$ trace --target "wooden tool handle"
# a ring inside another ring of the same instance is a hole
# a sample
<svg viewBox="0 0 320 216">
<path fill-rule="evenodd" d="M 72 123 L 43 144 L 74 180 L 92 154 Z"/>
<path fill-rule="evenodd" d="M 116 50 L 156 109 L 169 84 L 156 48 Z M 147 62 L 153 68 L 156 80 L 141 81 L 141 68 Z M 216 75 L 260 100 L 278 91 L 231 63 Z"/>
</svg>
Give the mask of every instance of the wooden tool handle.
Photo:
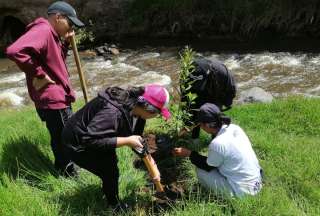
<svg viewBox="0 0 320 216">
<path fill-rule="evenodd" d="M 157 171 L 154 165 L 153 165 L 148 157 L 150 155 L 146 155 L 146 156 L 142 158 L 142 159 L 146 166 L 151 177 L 152 178 L 156 177 L 157 173 Z M 154 182 L 156 187 L 157 192 L 164 192 L 163 186 L 162 185 L 160 181 L 156 181 Z"/>
<path fill-rule="evenodd" d="M 73 51 L 76 64 L 78 73 L 80 78 L 81 87 L 83 92 L 84 99 L 86 104 L 88 102 L 88 98 L 86 82 L 84 76 L 83 72 L 81 67 L 80 60 L 76 43 L 75 38 L 75 36 L 72 36 L 71 39 L 71 43 Z"/>
</svg>

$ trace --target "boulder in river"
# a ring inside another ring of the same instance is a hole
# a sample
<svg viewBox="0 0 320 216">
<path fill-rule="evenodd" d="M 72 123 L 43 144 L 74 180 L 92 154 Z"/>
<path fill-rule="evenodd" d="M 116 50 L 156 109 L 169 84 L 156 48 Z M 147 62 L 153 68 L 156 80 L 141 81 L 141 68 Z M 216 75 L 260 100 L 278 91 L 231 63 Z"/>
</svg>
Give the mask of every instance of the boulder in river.
<svg viewBox="0 0 320 216">
<path fill-rule="evenodd" d="M 254 102 L 268 103 L 272 102 L 273 98 L 273 96 L 272 95 L 261 88 L 257 87 L 253 87 L 253 88 L 241 92 L 240 95 L 238 102 L 241 104 L 244 103 L 256 103 Z"/>
<path fill-rule="evenodd" d="M 102 56 L 107 60 L 111 60 L 113 55 L 114 56 L 121 54 L 120 53 L 120 52 L 116 45 L 112 44 L 113 45 L 109 45 L 106 43 L 102 46 L 96 47 L 95 49 L 96 53 L 98 56 Z"/>
</svg>

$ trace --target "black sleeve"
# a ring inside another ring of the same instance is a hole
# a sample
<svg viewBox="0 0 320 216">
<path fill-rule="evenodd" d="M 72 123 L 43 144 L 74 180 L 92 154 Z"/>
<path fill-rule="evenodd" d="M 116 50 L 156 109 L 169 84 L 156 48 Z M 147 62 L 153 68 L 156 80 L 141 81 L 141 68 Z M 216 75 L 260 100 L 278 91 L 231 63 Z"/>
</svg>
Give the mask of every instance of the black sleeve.
<svg viewBox="0 0 320 216">
<path fill-rule="evenodd" d="M 82 138 L 82 144 L 91 148 L 103 150 L 112 149 L 116 148 L 117 136 L 117 132 L 119 123 L 118 122 L 118 118 L 119 114 L 114 112 L 114 110 L 110 109 L 102 109 L 102 110 L 98 112 L 90 122 L 87 127 L 87 132 Z"/>
<path fill-rule="evenodd" d="M 189 156 L 191 163 L 192 161 L 192 165 L 193 164 L 199 168 L 204 170 L 208 172 L 215 168 L 216 167 L 210 166 L 207 164 L 207 157 L 200 155 L 198 152 L 192 151 L 190 157 Z"/>
</svg>

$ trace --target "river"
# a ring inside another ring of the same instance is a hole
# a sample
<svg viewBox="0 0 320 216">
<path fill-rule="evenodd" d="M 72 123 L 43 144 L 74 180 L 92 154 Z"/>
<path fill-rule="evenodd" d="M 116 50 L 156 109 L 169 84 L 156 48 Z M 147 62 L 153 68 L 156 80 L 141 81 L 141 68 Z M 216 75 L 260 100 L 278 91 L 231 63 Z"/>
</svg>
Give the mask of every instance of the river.
<svg viewBox="0 0 320 216">
<path fill-rule="evenodd" d="M 201 51 L 196 54 L 211 59 L 218 59 L 224 62 L 233 73 L 237 82 L 238 88 L 238 93 L 252 87 L 260 87 L 269 92 L 275 97 L 284 97 L 294 94 L 316 97 L 320 97 L 320 77 L 319 73 L 320 63 L 320 53 L 302 51 L 286 52 L 277 51 L 273 52 L 267 51 L 243 52 L 239 53 L 232 51 Z M 87 82 L 90 97 L 95 97 L 98 91 L 108 86 L 120 86 L 125 87 L 131 85 L 142 85 L 156 82 L 171 87 L 172 91 L 177 88 L 179 67 L 179 51 L 181 51 L 181 47 L 147 47 L 141 48 L 125 49 L 121 50 L 119 55 L 111 60 L 105 60 L 103 57 L 95 56 L 93 52 L 87 51 L 80 52 L 81 61 Z M 0 108 L 15 107 L 20 107 L 31 103 L 27 91 L 24 74 L 14 63 L 7 59 L 0 59 Z M 67 57 L 67 63 L 71 77 L 72 84 L 75 90 L 78 98 L 82 97 L 82 94 L 76 68 L 72 54 Z"/>
</svg>

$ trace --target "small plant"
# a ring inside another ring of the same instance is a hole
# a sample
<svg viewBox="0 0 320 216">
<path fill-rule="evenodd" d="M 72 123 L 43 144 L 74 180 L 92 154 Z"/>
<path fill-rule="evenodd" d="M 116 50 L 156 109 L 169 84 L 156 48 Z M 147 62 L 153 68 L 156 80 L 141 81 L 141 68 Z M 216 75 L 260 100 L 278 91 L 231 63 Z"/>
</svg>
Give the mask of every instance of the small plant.
<svg viewBox="0 0 320 216">
<path fill-rule="evenodd" d="M 180 88 L 178 89 L 179 97 L 179 102 L 171 108 L 175 111 L 172 120 L 172 125 L 171 130 L 173 130 L 173 134 L 177 134 L 185 125 L 192 125 L 193 123 L 191 119 L 192 114 L 191 113 L 192 109 L 192 105 L 194 104 L 197 97 L 196 93 L 191 93 L 190 90 L 194 81 L 190 79 L 190 74 L 194 72 L 195 68 L 193 64 L 193 60 L 195 54 L 193 50 L 187 46 L 180 55 L 180 65 L 179 80 L 179 84 Z"/>
</svg>

